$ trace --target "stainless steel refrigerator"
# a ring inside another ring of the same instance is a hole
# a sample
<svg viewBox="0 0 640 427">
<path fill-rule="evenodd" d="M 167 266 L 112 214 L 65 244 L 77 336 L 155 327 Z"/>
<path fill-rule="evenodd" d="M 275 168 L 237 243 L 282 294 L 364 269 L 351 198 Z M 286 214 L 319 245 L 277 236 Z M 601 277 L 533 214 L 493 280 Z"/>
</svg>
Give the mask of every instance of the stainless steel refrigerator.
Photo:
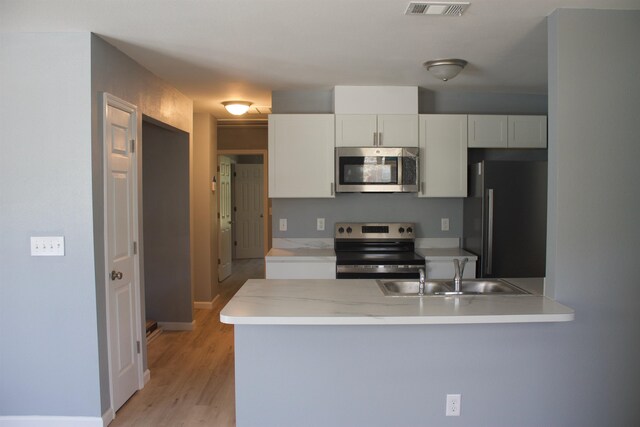
<svg viewBox="0 0 640 427">
<path fill-rule="evenodd" d="M 546 249 L 547 181 L 547 161 L 484 161 L 469 166 L 468 175 L 468 197 L 464 199 L 463 248 L 478 255 L 477 270 L 477 277 L 545 277 Z"/>
</svg>

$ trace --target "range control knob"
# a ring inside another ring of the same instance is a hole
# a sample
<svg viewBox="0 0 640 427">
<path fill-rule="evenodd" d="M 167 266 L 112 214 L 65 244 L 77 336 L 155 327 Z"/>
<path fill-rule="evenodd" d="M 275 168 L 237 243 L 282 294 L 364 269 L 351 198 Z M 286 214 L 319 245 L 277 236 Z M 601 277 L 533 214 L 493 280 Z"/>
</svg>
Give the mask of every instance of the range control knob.
<svg viewBox="0 0 640 427">
<path fill-rule="evenodd" d="M 350 234 L 352 232 L 352 228 L 351 227 L 347 227 L 346 231 Z"/>
<path fill-rule="evenodd" d="M 345 231 L 343 227 L 339 227 L 338 229 L 338 233 L 342 234 Z"/>
<path fill-rule="evenodd" d="M 412 233 L 413 231 L 412 227 L 408 227 L 407 229 L 407 233 Z"/>
<path fill-rule="evenodd" d="M 400 232 L 398 233 L 402 233 L 401 234 L 405 232 L 405 229 L 402 227 L 400 227 L 398 231 Z"/>
</svg>

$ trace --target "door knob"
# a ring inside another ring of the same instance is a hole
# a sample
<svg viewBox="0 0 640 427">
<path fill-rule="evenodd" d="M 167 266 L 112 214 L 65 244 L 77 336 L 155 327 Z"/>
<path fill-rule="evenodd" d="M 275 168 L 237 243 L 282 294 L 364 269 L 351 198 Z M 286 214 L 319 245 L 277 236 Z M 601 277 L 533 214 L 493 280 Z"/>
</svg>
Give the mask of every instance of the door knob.
<svg viewBox="0 0 640 427">
<path fill-rule="evenodd" d="M 123 273 L 121 272 L 116 272 L 114 269 L 111 273 L 111 280 L 118 280 L 122 279 L 123 275 Z"/>
</svg>

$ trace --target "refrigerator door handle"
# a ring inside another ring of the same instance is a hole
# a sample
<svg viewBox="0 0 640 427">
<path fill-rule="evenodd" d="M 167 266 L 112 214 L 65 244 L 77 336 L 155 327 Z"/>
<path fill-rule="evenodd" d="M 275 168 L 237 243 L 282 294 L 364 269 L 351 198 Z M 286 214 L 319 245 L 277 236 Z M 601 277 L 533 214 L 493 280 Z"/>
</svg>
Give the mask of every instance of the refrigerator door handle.
<svg viewBox="0 0 640 427">
<path fill-rule="evenodd" d="M 485 259 L 486 259 L 486 273 L 490 275 L 492 272 L 493 244 L 494 215 L 494 189 L 487 189 L 487 251 Z"/>
</svg>

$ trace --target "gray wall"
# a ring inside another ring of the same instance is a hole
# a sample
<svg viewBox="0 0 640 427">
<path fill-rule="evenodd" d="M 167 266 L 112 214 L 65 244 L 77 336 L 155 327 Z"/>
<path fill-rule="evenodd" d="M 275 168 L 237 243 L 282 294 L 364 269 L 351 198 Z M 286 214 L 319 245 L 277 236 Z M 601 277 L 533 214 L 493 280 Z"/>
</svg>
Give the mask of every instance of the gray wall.
<svg viewBox="0 0 640 427">
<path fill-rule="evenodd" d="M 522 94 L 479 92 L 454 92 L 432 91 L 425 89 L 419 89 L 419 112 L 423 114 L 435 113 L 442 114 L 547 114 L 547 94 Z"/>
<path fill-rule="evenodd" d="M 92 212 L 90 37 L 88 33 L 58 34 L 3 34 L 0 39 L 0 242 L 0 415 L 63 415 L 96 416 L 101 415 L 99 361 Z M 30 236 L 61 235 L 65 237 L 65 257 L 30 257 Z"/>
<path fill-rule="evenodd" d="M 418 237 L 448 237 L 459 238 L 462 234 L 462 198 L 422 199 L 413 194 L 377 194 L 345 193 L 336 195 L 336 199 L 272 199 L 273 238 L 334 238 L 334 223 L 347 221 L 376 222 L 406 221 L 416 223 L 416 232 Z M 440 231 L 440 218 L 450 218 L 450 232 Z M 316 231 L 316 218 L 325 218 L 325 231 Z M 279 218 L 287 218 L 287 232 L 279 231 Z"/>
<path fill-rule="evenodd" d="M 559 301 L 577 310 L 574 322 L 544 324 L 357 327 L 236 327 L 236 378 L 238 426 L 388 425 L 529 426 L 640 426 L 638 399 L 640 347 L 639 333 L 640 317 L 640 281 L 635 259 L 640 241 L 637 213 L 640 209 L 638 121 L 640 114 L 640 52 L 635 45 L 640 38 L 640 12 L 566 9 L 554 12 L 549 20 L 549 211 L 547 279 L 548 290 Z M 461 417 L 445 418 L 445 394 L 462 393 Z M 391 387 L 401 377 L 401 387 Z"/>
<path fill-rule="evenodd" d="M 99 91 L 108 91 L 140 107 L 138 130 L 140 136 L 142 112 L 190 133 L 192 120 L 192 102 L 98 37 L 86 33 L 0 34 L 0 187 L 0 315 L 0 415 L 51 415 L 100 417 L 109 406 L 105 311 L 102 154 Z M 29 237 L 35 235 L 65 235 L 65 257 L 29 257 Z"/>
<path fill-rule="evenodd" d="M 143 154 L 143 232 L 145 239 L 144 265 L 145 299 L 146 318 L 166 322 L 191 322 L 193 316 L 191 286 L 191 265 L 189 215 L 189 134 L 176 130 L 170 130 L 145 121 L 142 126 L 142 134 L 145 147 Z"/>
</svg>

